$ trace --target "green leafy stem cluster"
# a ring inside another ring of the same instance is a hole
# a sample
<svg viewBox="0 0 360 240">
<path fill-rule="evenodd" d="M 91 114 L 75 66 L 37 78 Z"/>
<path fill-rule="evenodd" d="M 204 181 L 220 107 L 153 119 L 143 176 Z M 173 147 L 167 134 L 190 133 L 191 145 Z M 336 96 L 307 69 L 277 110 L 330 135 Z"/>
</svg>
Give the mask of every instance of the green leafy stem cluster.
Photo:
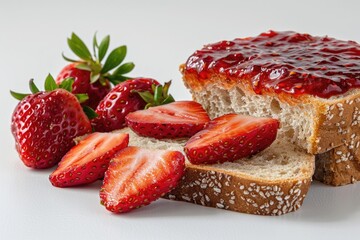
<svg viewBox="0 0 360 240">
<path fill-rule="evenodd" d="M 72 33 L 70 38 L 67 39 L 68 45 L 74 54 L 82 60 L 77 60 L 71 59 L 67 57 L 63 54 L 63 58 L 67 61 L 80 63 L 75 66 L 80 69 L 89 71 L 91 72 L 90 81 L 92 83 L 99 81 L 104 85 L 106 80 L 108 80 L 115 85 L 126 80 L 131 78 L 124 75 L 132 71 L 135 66 L 133 62 L 129 62 L 123 63 L 127 52 L 127 47 L 123 45 L 116 48 L 110 52 L 105 60 L 104 59 L 109 48 L 110 42 L 110 35 L 105 36 L 99 44 L 98 43 L 96 33 L 93 38 L 93 54 L 91 54 L 89 49 L 83 41 L 74 33 Z M 115 69 L 111 74 L 110 71 L 114 69 Z M 105 61 L 103 65 L 102 63 L 103 59 Z"/>
</svg>

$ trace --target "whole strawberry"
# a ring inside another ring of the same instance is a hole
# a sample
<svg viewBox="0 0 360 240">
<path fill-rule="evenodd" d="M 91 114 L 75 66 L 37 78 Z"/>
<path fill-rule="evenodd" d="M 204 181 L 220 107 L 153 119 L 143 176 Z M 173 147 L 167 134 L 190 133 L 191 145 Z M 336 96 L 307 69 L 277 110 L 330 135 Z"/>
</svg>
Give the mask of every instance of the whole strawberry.
<svg viewBox="0 0 360 240">
<path fill-rule="evenodd" d="M 83 135 L 92 131 L 90 122 L 83 110 L 77 97 L 70 92 L 73 79 L 68 79 L 59 86 L 57 86 L 54 79 L 49 75 L 45 82 L 45 91 L 39 91 L 31 79 L 30 82 L 30 88 L 33 94 L 22 94 L 11 92 L 12 95 L 20 101 L 13 112 L 11 124 L 11 130 L 15 140 L 15 145 L 21 159 L 26 166 L 33 168 L 46 168 L 54 166 L 74 144 L 73 138 Z M 85 100 L 87 96 L 79 95 L 80 99 Z"/>
<path fill-rule="evenodd" d="M 65 79 L 70 77 L 74 78 L 74 82 L 72 92 L 74 94 L 80 94 L 85 93 L 90 96 L 88 100 L 81 104 L 86 105 L 94 109 L 96 108 L 98 104 L 106 95 L 110 90 L 111 86 L 108 80 L 105 80 L 102 85 L 99 80 L 93 83 L 90 83 L 90 76 L 91 72 L 87 70 L 78 69 L 77 66 L 80 63 L 72 63 L 64 67 L 58 76 L 56 80 L 57 84 L 59 84 Z"/>
<path fill-rule="evenodd" d="M 135 79 L 128 80 L 119 84 L 112 89 L 99 104 L 96 109 L 97 117 L 92 120 L 92 125 L 96 131 L 107 132 L 122 128 L 126 126 L 125 117 L 128 113 L 143 109 L 146 107 L 165 104 L 174 101 L 173 97 L 167 93 L 171 82 L 165 84 L 164 86 L 160 85 L 156 80 L 149 78 L 137 78 Z"/>
<path fill-rule="evenodd" d="M 70 77 L 74 78 L 74 83 L 72 91 L 74 94 L 85 93 L 88 95 L 89 99 L 82 104 L 95 109 L 99 103 L 111 89 L 110 83 L 115 85 L 129 78 L 123 75 L 130 72 L 134 68 L 134 64 L 130 62 L 120 65 L 123 61 L 126 55 L 127 50 L 126 46 L 121 46 L 116 48 L 110 52 L 103 65 L 102 63 L 109 47 L 110 41 L 110 36 L 106 36 L 99 45 L 95 34 L 93 41 L 93 48 L 94 52 L 93 57 L 85 43 L 75 34 L 73 32 L 71 36 L 68 40 L 68 44 L 73 53 L 81 59 L 77 60 L 69 59 L 63 55 L 64 59 L 73 63 L 71 63 L 63 68 L 57 77 L 56 81 L 59 85 L 64 79 Z M 115 68 L 116 68 L 112 73 L 108 72 Z"/>
</svg>

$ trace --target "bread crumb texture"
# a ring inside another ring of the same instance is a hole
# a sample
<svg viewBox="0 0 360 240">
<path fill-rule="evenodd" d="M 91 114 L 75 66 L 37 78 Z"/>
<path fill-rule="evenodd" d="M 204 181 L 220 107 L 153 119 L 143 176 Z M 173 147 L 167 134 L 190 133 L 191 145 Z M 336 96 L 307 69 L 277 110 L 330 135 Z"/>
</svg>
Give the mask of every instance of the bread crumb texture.
<svg viewBox="0 0 360 240">
<path fill-rule="evenodd" d="M 360 180 L 360 151 L 359 153 L 360 140 L 358 136 L 360 135 L 360 98 L 357 98 L 358 91 L 348 93 L 343 98 L 327 99 L 323 99 L 312 97 L 308 97 L 306 101 L 296 102 L 281 98 L 281 96 L 257 95 L 245 89 L 240 85 L 227 88 L 223 87 L 219 84 L 214 83 L 202 86 L 196 90 L 190 89 L 194 100 L 202 104 L 212 118 L 228 113 L 234 112 L 247 115 L 272 117 L 280 120 L 281 124 L 277 138 L 283 141 L 289 141 L 312 154 L 317 154 L 316 158 L 317 164 L 315 179 L 331 185 L 343 185 L 355 182 Z"/>
</svg>

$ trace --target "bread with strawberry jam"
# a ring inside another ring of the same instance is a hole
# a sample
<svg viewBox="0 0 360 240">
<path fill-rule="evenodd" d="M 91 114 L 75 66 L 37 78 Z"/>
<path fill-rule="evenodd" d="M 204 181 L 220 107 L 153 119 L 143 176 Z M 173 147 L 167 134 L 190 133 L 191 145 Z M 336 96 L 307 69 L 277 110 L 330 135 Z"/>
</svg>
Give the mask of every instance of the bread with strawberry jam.
<svg viewBox="0 0 360 240">
<path fill-rule="evenodd" d="M 278 118 L 282 124 L 277 137 L 292 142 L 312 154 L 316 154 L 317 164 L 315 178 L 328 184 L 335 185 L 343 185 L 360 180 L 360 154 L 358 150 L 360 142 L 359 136 L 360 130 L 360 100 L 359 96 L 360 78 L 360 45 L 353 41 L 345 41 L 327 37 L 318 37 L 292 32 L 280 32 L 270 31 L 255 37 L 239 38 L 232 41 L 223 41 L 205 46 L 190 56 L 186 62 L 180 67 L 185 85 L 190 91 L 194 100 L 200 103 L 209 114 L 213 118 L 232 112 L 256 116 Z"/>
</svg>

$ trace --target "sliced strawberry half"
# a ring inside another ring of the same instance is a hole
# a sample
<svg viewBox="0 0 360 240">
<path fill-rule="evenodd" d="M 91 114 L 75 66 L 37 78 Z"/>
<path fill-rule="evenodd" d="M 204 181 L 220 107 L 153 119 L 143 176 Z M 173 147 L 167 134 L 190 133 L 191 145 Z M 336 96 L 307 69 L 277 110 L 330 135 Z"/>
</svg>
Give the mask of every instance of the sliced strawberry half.
<svg viewBox="0 0 360 240">
<path fill-rule="evenodd" d="M 247 157 L 257 153 L 270 146 L 275 139 L 277 134 L 277 130 L 279 126 L 279 121 L 271 118 L 261 118 L 232 114 L 227 114 L 212 120 L 205 129 L 199 132 L 189 139 L 185 146 L 185 152 L 190 162 L 194 164 L 202 164 L 221 163 L 227 161 L 234 161 L 244 157 Z"/>
<path fill-rule="evenodd" d="M 172 139 L 177 138 L 191 137 L 196 133 L 203 129 L 210 119 L 207 113 L 199 103 L 192 101 L 178 101 L 172 103 L 130 113 L 126 117 L 126 123 L 133 131 L 142 136 L 151 137 L 159 139 L 168 138 Z"/>
<path fill-rule="evenodd" d="M 153 201 L 159 198 L 176 186 L 179 180 L 184 175 L 185 162 L 185 158 L 183 154 L 177 151 L 163 150 L 152 150 L 135 147 L 128 147 L 118 153 L 111 161 L 108 169 L 105 174 L 103 185 L 100 192 L 101 203 L 105 206 L 107 210 L 118 213 L 127 212 L 135 208 L 147 205 Z"/>
<path fill-rule="evenodd" d="M 52 184 L 57 187 L 67 187 L 91 183 L 104 177 L 104 174 L 108 167 L 110 159 L 120 150 L 128 146 L 129 138 L 128 134 L 112 132 L 106 133 L 100 133 L 96 132 L 88 135 L 85 137 L 65 155 L 59 163 L 58 168 L 51 174 L 49 178 Z"/>
</svg>

